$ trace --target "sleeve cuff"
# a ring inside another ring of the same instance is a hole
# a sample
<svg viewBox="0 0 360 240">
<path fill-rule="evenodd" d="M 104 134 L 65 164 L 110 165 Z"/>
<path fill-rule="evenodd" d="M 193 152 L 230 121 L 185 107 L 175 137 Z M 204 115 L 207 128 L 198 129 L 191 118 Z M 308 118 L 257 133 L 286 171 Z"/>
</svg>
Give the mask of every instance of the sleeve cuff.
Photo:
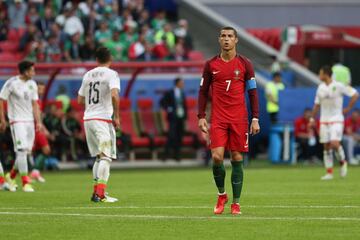
<svg viewBox="0 0 360 240">
<path fill-rule="evenodd" d="M 200 114 L 197 115 L 198 119 L 201 119 L 206 117 L 206 114 L 204 113 Z"/>
</svg>

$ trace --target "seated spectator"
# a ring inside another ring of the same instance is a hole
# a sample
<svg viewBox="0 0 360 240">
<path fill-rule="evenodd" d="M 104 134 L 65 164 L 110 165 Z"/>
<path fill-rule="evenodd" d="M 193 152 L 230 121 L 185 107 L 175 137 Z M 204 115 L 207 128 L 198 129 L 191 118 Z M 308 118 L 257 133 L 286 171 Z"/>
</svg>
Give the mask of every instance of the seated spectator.
<svg viewBox="0 0 360 240">
<path fill-rule="evenodd" d="M 163 29 L 156 32 L 155 37 L 155 42 L 157 43 L 164 42 L 170 52 L 173 52 L 175 45 L 175 35 L 173 34 L 171 24 L 168 23 L 164 25 Z"/>
<path fill-rule="evenodd" d="M 83 19 L 83 23 L 85 30 L 86 35 L 93 34 L 94 34 L 98 25 L 101 20 L 101 16 L 93 9 L 92 9 L 89 15 L 84 17 Z"/>
<path fill-rule="evenodd" d="M 83 61 L 91 61 L 95 60 L 95 56 L 94 56 L 96 49 L 96 47 L 94 39 L 92 34 L 90 34 L 85 37 L 85 43 L 81 46 L 80 51 L 80 56 Z"/>
<path fill-rule="evenodd" d="M 311 117 L 311 109 L 308 108 L 304 110 L 303 116 L 296 119 L 295 122 L 295 132 L 296 142 L 298 143 L 299 149 L 298 159 L 304 160 L 306 161 L 313 160 L 315 156 L 321 159 L 321 146 L 318 141 L 317 132 L 318 127 L 309 127 L 309 120 Z"/>
<path fill-rule="evenodd" d="M 82 146 L 85 146 L 84 135 L 82 134 L 82 130 L 81 125 L 77 118 L 76 117 L 76 112 L 73 108 L 68 108 L 68 109 L 61 121 L 62 129 L 62 131 L 66 137 L 67 142 L 64 142 L 66 149 L 69 149 L 72 160 L 78 160 L 79 150 L 82 150 L 82 154 L 87 150 Z"/>
<path fill-rule="evenodd" d="M 183 38 L 178 38 L 175 47 L 174 60 L 177 61 L 183 61 L 187 59 L 187 53 L 185 47 L 185 42 Z"/>
<path fill-rule="evenodd" d="M 106 4 L 105 0 L 99 0 L 94 3 L 94 8 L 96 12 L 102 15 L 103 13 L 104 15 Z"/>
<path fill-rule="evenodd" d="M 43 40 L 39 40 L 41 41 L 35 42 L 38 44 L 35 52 L 35 56 L 36 62 L 45 62 L 46 60 L 46 49 L 47 43 Z"/>
<path fill-rule="evenodd" d="M 154 33 L 152 29 L 150 28 L 148 24 L 144 24 L 144 26 L 143 24 L 140 30 L 140 34 L 145 35 L 146 41 L 152 44 L 154 43 Z"/>
<path fill-rule="evenodd" d="M 36 7 L 32 5 L 28 8 L 27 15 L 25 17 L 25 22 L 28 24 L 36 24 L 36 23 L 40 18 L 39 14 Z"/>
<path fill-rule="evenodd" d="M 145 51 L 143 55 L 139 57 L 138 56 L 138 60 L 147 61 L 152 61 L 156 60 L 156 57 L 155 57 L 153 49 L 154 49 L 152 44 L 147 41 L 145 41 Z"/>
<path fill-rule="evenodd" d="M 140 30 L 145 25 L 149 26 L 151 24 L 150 17 L 148 10 L 144 9 L 140 12 L 139 18 L 137 20 Z"/>
<path fill-rule="evenodd" d="M 136 31 L 136 26 L 137 26 L 136 22 L 132 21 L 127 21 L 124 27 L 124 31 L 125 30 L 120 36 L 120 41 L 123 43 L 125 51 L 127 51 L 131 44 L 137 41 L 138 37 L 138 33 Z M 127 54 L 125 54 L 126 59 L 127 58 Z"/>
<path fill-rule="evenodd" d="M 102 21 L 100 24 L 99 31 L 98 29 L 95 33 L 95 40 L 98 45 L 101 45 L 110 40 L 111 40 L 112 36 L 111 30 L 108 27 L 108 25 L 106 21 Z"/>
<path fill-rule="evenodd" d="M 174 31 L 174 33 L 177 39 L 181 38 L 184 39 L 184 45 L 186 52 L 192 51 L 193 47 L 192 39 L 188 31 L 188 24 L 187 20 L 183 19 L 182 19 L 178 21 L 178 25 L 177 27 Z"/>
<path fill-rule="evenodd" d="M 82 60 L 80 58 L 80 33 L 76 33 L 71 36 L 71 39 L 66 41 L 64 47 L 64 57 L 67 62 L 74 62 Z"/>
<path fill-rule="evenodd" d="M 359 164 L 359 161 L 355 158 L 354 157 L 354 151 L 356 146 L 360 141 L 360 111 L 359 109 L 355 109 L 352 113 L 350 117 L 345 120 L 345 125 L 343 141 L 345 150 L 346 152 L 347 158 L 350 164 L 355 165 Z"/>
<path fill-rule="evenodd" d="M 160 11 L 158 12 L 157 12 L 154 18 L 153 18 L 151 22 L 151 27 L 156 31 L 158 31 L 164 28 L 162 27 L 167 23 L 166 16 L 166 12 L 164 11 Z"/>
<path fill-rule="evenodd" d="M 125 8 L 122 13 L 122 17 L 123 23 L 126 23 L 130 21 L 134 21 L 133 16 L 132 17 L 130 9 L 126 8 Z"/>
<path fill-rule="evenodd" d="M 22 0 L 15 0 L 13 1 L 9 1 L 8 13 L 8 17 L 10 22 L 10 28 L 13 29 L 23 29 L 26 27 L 25 18 L 27 10 L 27 4 Z"/>
<path fill-rule="evenodd" d="M 45 49 L 46 61 L 47 62 L 60 62 L 62 58 L 62 52 L 60 46 L 57 41 L 57 39 L 55 35 L 50 35 L 48 38 L 48 43 Z"/>
<path fill-rule="evenodd" d="M 19 46 L 19 50 L 21 51 L 25 51 L 29 52 L 34 49 L 28 49 L 34 47 L 33 44 L 34 42 L 38 42 L 41 38 L 41 36 L 36 27 L 34 24 L 29 24 L 23 36 L 21 37 Z"/>
<path fill-rule="evenodd" d="M 35 24 L 40 32 L 41 32 L 43 37 L 46 38 L 47 38 L 50 36 L 51 32 L 51 26 L 54 22 L 54 18 L 53 15 L 52 10 L 50 7 L 46 7 L 44 11 L 44 17 L 39 18 L 36 22 Z"/>
<path fill-rule="evenodd" d="M 77 15 L 76 17 L 76 8 L 72 8 L 69 13 L 69 14 L 65 20 L 64 25 L 64 31 L 67 35 L 71 36 L 76 33 L 79 33 L 81 37 L 84 33 L 85 32 L 84 27 L 81 21 Z"/>
<path fill-rule="evenodd" d="M 105 21 L 109 27 L 110 30 L 113 31 L 119 31 L 123 30 L 123 25 L 121 17 L 120 17 L 115 13 L 117 12 L 113 12 L 113 10 L 111 6 L 106 6 L 105 9 L 105 13 L 103 18 L 102 21 Z"/>
<path fill-rule="evenodd" d="M 43 121 L 44 124 L 49 133 L 48 138 L 50 141 L 51 150 L 52 148 L 55 156 L 59 159 L 63 159 L 65 158 L 63 153 L 67 152 L 67 148 L 63 144 L 66 143 L 66 136 L 63 135 L 62 130 L 61 119 L 63 115 L 63 113 L 60 108 L 59 110 L 55 104 L 51 104 L 50 106 L 47 106 L 46 111 L 47 113 L 44 118 Z"/>
<path fill-rule="evenodd" d="M 124 44 L 120 41 L 120 34 L 118 31 L 114 31 L 113 34 L 112 39 L 109 39 L 111 40 L 105 42 L 104 45 L 106 47 L 109 49 L 113 58 L 113 60 L 117 61 L 121 61 L 127 58 L 123 56 L 126 55 L 125 48 Z"/>
<path fill-rule="evenodd" d="M 67 2 L 62 10 L 61 14 L 57 15 L 56 19 L 55 17 L 55 22 L 60 26 L 62 27 L 60 28 L 63 28 L 66 20 L 68 18 L 71 16 L 72 4 L 71 2 Z"/>
<path fill-rule="evenodd" d="M 145 35 L 141 34 L 139 37 L 138 41 L 135 42 L 130 45 L 128 52 L 128 56 L 129 60 L 144 60 L 145 49 L 146 43 L 146 39 Z"/>
<path fill-rule="evenodd" d="M 55 36 L 56 40 L 56 44 L 60 46 L 61 49 L 63 49 L 65 42 L 67 38 L 65 33 L 62 30 L 61 26 L 59 24 L 55 23 L 54 22 L 51 26 L 51 31 L 50 35 L 51 35 Z"/>
</svg>

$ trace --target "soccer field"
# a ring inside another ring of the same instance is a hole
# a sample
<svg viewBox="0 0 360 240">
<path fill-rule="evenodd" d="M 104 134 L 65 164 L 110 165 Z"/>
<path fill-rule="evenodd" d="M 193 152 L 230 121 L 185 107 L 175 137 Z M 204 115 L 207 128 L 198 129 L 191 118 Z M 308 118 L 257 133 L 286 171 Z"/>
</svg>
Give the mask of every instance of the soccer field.
<svg viewBox="0 0 360 240">
<path fill-rule="evenodd" d="M 211 169 L 151 170 L 138 170 L 112 171 L 109 188 L 111 195 L 120 199 L 117 204 L 90 203 L 91 183 L 91 172 L 63 172 L 46 174 L 47 184 L 35 184 L 36 193 L 10 192 L 0 192 L 0 239 L 150 239 L 305 239 L 360 239 L 360 168 L 350 168 L 348 179 L 340 179 L 336 171 L 337 178 L 333 181 L 325 182 L 318 180 L 325 171 L 319 167 L 281 167 L 246 168 L 244 190 L 242 196 L 242 216 L 233 216 L 229 214 L 230 203 L 222 216 L 214 216 L 212 212 L 216 199 L 216 190 L 212 180 Z M 227 193 L 231 192 L 229 168 L 227 174 Z"/>
</svg>

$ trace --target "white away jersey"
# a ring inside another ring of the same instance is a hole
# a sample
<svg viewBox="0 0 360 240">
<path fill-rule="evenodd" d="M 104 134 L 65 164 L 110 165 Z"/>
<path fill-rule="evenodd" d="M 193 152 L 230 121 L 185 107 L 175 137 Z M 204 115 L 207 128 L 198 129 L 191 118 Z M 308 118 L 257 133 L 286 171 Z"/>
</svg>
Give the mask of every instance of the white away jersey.
<svg viewBox="0 0 360 240">
<path fill-rule="evenodd" d="M 85 109 L 84 120 L 93 119 L 99 119 L 110 120 L 112 119 L 113 111 L 111 95 L 111 89 L 115 88 L 120 90 L 120 80 L 117 72 L 106 67 L 96 67 L 85 74 L 83 78 L 82 84 L 78 93 L 81 96 L 85 97 Z"/>
<path fill-rule="evenodd" d="M 10 122 L 19 121 L 34 121 L 33 109 L 32 105 L 32 101 L 38 101 L 38 94 L 37 85 L 34 80 L 29 80 L 25 81 L 20 79 L 19 76 L 15 76 L 6 81 L 0 92 L 0 98 L 7 100 L 8 108 L 8 117 Z"/>
<path fill-rule="evenodd" d="M 326 83 L 321 83 L 318 88 L 316 94 L 315 100 L 315 104 L 320 104 L 320 122 L 327 122 L 325 123 L 334 122 L 340 122 L 344 121 L 343 110 L 343 95 L 350 97 L 357 93 L 356 89 L 352 88 L 351 86 L 347 86 L 336 81 L 332 81 L 329 85 L 324 84 Z"/>
</svg>

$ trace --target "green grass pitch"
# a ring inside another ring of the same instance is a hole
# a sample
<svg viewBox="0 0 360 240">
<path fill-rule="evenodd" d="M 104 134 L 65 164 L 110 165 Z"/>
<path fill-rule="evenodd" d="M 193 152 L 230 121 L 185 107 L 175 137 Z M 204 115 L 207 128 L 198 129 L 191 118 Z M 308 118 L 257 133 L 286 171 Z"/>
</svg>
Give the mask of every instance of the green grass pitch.
<svg viewBox="0 0 360 240">
<path fill-rule="evenodd" d="M 349 176 L 345 179 L 340 179 L 336 168 L 336 178 L 332 181 L 320 181 L 320 176 L 325 172 L 321 167 L 291 167 L 277 166 L 275 167 L 250 167 L 245 170 L 245 181 L 241 200 L 242 208 L 242 216 L 233 216 L 229 214 L 230 203 L 227 204 L 226 212 L 220 216 L 214 216 L 212 212 L 216 199 L 216 190 L 214 186 L 210 169 L 150 170 L 114 170 L 110 176 L 109 189 L 111 195 L 120 199 L 117 204 L 93 203 L 89 201 L 92 189 L 91 172 L 61 172 L 44 174 L 47 180 L 46 184 L 36 184 L 36 193 L 10 192 L 0 192 L 0 240 L 27 239 L 155 239 L 277 239 L 300 239 L 304 240 L 321 239 L 360 239 L 360 168 L 349 168 Z M 230 177 L 231 171 L 227 168 L 227 192 L 231 193 Z"/>
</svg>

